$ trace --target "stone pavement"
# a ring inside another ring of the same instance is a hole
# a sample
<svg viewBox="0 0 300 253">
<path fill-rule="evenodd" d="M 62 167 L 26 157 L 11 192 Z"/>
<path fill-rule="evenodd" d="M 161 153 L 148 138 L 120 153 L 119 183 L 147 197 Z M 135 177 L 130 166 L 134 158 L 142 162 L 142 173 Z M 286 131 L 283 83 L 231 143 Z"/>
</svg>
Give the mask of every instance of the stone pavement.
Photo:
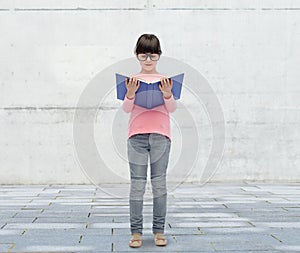
<svg viewBox="0 0 300 253">
<path fill-rule="evenodd" d="M 165 233 L 169 244 L 165 247 L 155 247 L 151 230 L 152 220 L 152 210 L 151 187 L 148 182 L 144 203 L 144 213 L 143 247 L 134 250 L 128 246 L 130 234 L 128 199 L 130 184 L 101 185 L 100 189 L 92 185 L 44 185 L 16 186 L 4 185 L 0 186 L 0 252 L 246 252 L 300 252 L 300 184 L 292 183 L 275 184 L 249 183 L 231 184 L 211 183 L 203 185 L 191 184 L 183 184 L 172 188 L 168 183 L 168 209 Z"/>
</svg>

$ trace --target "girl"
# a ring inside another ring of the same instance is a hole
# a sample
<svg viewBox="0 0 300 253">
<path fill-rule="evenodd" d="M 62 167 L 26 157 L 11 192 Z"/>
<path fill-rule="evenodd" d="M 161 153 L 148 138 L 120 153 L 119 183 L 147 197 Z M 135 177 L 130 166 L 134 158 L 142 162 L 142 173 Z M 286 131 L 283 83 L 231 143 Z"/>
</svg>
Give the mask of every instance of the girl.
<svg viewBox="0 0 300 253">
<path fill-rule="evenodd" d="M 176 102 L 171 92 L 172 86 L 172 82 L 165 76 L 156 72 L 156 65 L 162 52 L 158 38 L 152 34 L 142 34 L 138 40 L 134 52 L 141 66 L 141 71 L 133 76 L 126 81 L 127 92 L 122 107 L 125 112 L 130 113 L 128 140 L 127 141 L 127 148 L 130 171 L 131 182 L 129 203 L 130 208 L 131 239 L 129 242 L 129 247 L 139 247 L 143 244 L 141 239 L 143 226 L 143 199 L 147 178 L 148 154 L 150 158 L 151 172 L 151 181 L 153 197 L 153 222 L 152 231 L 154 235 L 155 246 L 163 246 L 167 245 L 167 240 L 164 236 L 164 232 L 166 213 L 167 196 L 166 179 L 166 173 L 169 159 L 169 155 L 171 143 L 169 113 L 175 111 L 176 107 Z M 134 104 L 135 94 L 140 85 L 139 79 L 149 82 L 158 80 L 162 81 L 159 87 L 163 95 L 164 104 L 150 109 L 146 109 Z"/>
</svg>

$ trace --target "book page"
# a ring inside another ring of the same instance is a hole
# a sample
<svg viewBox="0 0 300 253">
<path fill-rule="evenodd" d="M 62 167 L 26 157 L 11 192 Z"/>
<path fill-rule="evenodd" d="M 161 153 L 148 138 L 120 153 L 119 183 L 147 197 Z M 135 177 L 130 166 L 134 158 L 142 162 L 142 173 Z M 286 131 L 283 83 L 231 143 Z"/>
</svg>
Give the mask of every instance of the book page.
<svg viewBox="0 0 300 253">
<path fill-rule="evenodd" d="M 150 82 L 142 79 L 140 78 L 136 79 L 144 82 L 148 84 L 153 83 L 159 82 L 160 80 L 161 79 L 154 80 Z"/>
</svg>

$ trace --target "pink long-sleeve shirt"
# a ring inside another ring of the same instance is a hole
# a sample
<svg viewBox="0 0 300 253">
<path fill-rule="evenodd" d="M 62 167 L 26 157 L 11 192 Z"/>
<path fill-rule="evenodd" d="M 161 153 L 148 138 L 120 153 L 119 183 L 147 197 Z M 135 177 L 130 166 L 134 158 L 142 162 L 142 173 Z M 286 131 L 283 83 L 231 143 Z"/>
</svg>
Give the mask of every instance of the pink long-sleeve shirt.
<svg viewBox="0 0 300 253">
<path fill-rule="evenodd" d="M 169 113 L 175 111 L 177 106 L 173 95 L 169 98 L 163 98 L 165 103 L 162 105 L 155 107 L 151 109 L 147 109 L 134 104 L 134 99 L 128 99 L 126 95 L 122 105 L 123 110 L 128 113 L 132 113 L 130 115 L 128 130 L 128 138 L 136 134 L 145 133 L 158 133 L 167 136 L 171 141 L 170 124 L 170 120 Z M 139 73 L 133 76 L 147 82 L 151 82 L 159 80 L 161 77 L 165 76 L 161 74 L 145 74 Z"/>
</svg>

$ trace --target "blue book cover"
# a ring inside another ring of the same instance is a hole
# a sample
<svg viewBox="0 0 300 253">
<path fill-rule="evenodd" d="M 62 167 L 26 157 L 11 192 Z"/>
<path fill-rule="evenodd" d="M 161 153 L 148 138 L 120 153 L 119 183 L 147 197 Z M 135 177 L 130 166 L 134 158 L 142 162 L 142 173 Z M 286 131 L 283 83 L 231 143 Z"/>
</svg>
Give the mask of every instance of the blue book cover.
<svg viewBox="0 0 300 253">
<path fill-rule="evenodd" d="M 152 82 L 146 82 L 142 80 L 138 79 L 140 82 L 140 88 L 136 91 L 134 104 L 138 105 L 147 109 L 151 109 L 157 106 L 164 104 L 163 95 L 159 88 L 160 80 Z M 130 77 L 116 73 L 116 81 L 117 99 L 124 100 L 127 90 L 125 80 Z M 184 77 L 184 73 L 168 78 L 172 80 L 172 89 L 171 91 L 173 95 L 175 100 L 179 99 L 181 94 L 183 78 Z"/>
</svg>

